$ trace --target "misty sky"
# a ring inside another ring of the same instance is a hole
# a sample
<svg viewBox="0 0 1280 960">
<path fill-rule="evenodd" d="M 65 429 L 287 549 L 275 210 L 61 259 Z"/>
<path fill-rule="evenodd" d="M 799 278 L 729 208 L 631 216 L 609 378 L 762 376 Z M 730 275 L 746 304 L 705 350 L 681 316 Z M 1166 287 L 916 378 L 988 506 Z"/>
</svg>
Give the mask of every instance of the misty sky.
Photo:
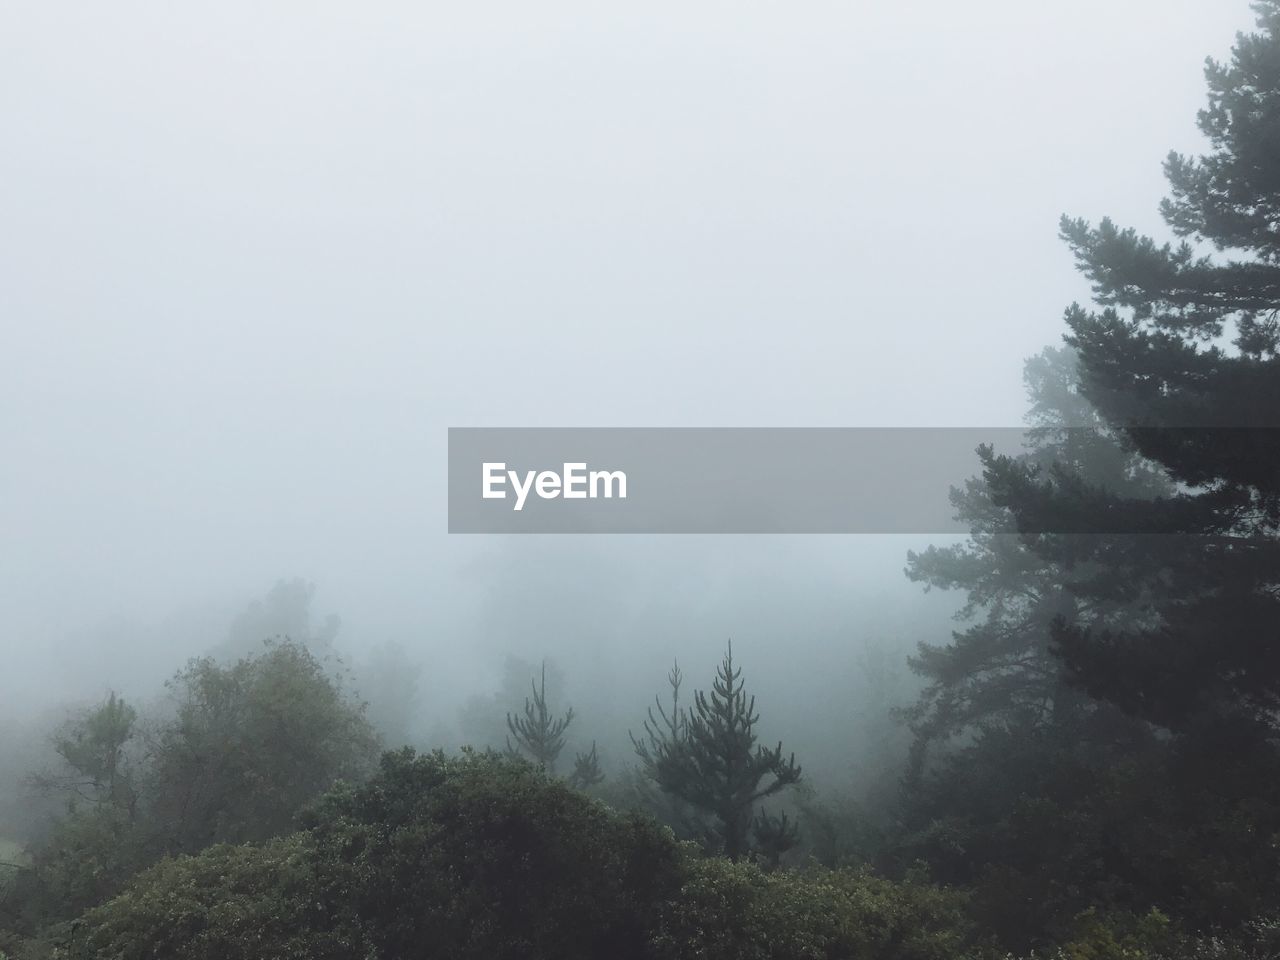
<svg viewBox="0 0 1280 960">
<path fill-rule="evenodd" d="M 1088 295 L 1055 231 L 1062 212 L 1159 230 L 1160 164 L 1168 149 L 1197 150 L 1204 56 L 1223 56 L 1252 18 L 1245 0 L 914 3 L 231 3 L 212 4 L 11 2 L 0 6 L 0 445 L 0 700 L 110 684 L 113 655 L 165 674 L 225 629 L 225 616 L 284 576 L 316 580 L 318 613 L 340 612 L 351 644 L 394 638 L 440 659 L 442 674 L 508 648 L 587 656 L 617 666 L 622 644 L 649 643 L 648 670 L 699 636 L 711 656 L 724 639 L 801 622 L 822 642 L 885 617 L 859 610 L 868 597 L 918 595 L 900 574 L 905 543 L 894 538 L 554 539 L 449 538 L 445 533 L 445 427 L 616 425 L 1014 425 L 1022 418 L 1021 360 L 1061 337 L 1063 307 Z"/>
</svg>

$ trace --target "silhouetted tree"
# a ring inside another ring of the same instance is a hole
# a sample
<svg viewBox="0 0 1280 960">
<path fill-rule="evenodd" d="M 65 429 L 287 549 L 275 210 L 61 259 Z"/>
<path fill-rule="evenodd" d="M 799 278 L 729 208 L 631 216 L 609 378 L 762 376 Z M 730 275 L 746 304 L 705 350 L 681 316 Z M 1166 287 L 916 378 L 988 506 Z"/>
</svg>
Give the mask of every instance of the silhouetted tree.
<svg viewBox="0 0 1280 960">
<path fill-rule="evenodd" d="M 1097 429 L 1067 435 L 1089 446 L 1054 450 L 1054 456 L 1001 456 L 982 448 L 983 472 L 960 505 L 982 536 L 974 553 L 935 554 L 913 568 L 929 584 L 968 588 L 981 622 L 947 649 L 923 652 L 919 663 L 934 680 L 922 719 L 979 731 L 908 791 L 900 865 L 926 859 L 935 879 L 974 886 L 974 914 L 1015 950 L 1062 938 L 1085 909 L 1138 913 L 1155 906 L 1193 926 L 1231 925 L 1270 908 L 1280 890 L 1280 864 L 1257 838 L 1280 835 L 1280 642 L 1280 166 L 1280 2 L 1257 3 L 1261 33 L 1238 38 L 1230 65 L 1209 64 L 1210 105 L 1199 117 L 1212 152 L 1196 160 L 1170 155 L 1165 171 L 1174 190 L 1162 213 L 1181 243 L 1163 245 L 1106 221 L 1097 226 L 1063 218 L 1062 233 L 1096 292 L 1097 309 L 1069 308 L 1067 342 L 1078 353 L 1077 396 L 1093 412 Z M 1076 719 L 1109 718 L 1108 736 L 1083 737 Z M 987 544 L 1007 544 L 1003 560 Z M 1134 720 L 1110 723 L 1122 711 Z"/>
<path fill-rule="evenodd" d="M 638 756 L 661 788 L 713 817 L 726 856 L 735 861 L 749 852 L 749 838 L 758 802 L 801 780 L 801 768 L 795 763 L 794 754 L 784 760 L 781 742 L 771 749 L 757 744 L 755 698 L 746 694 L 740 668 L 734 666 L 730 642 L 709 692 L 696 691 L 693 708 L 682 712 L 678 705 L 679 676 L 677 667 L 669 677 L 673 690 L 673 705 L 670 715 L 658 704 L 663 726 L 659 726 L 650 710 L 643 741 L 632 737 Z M 780 821 L 765 820 L 765 838 L 776 846 L 789 836 L 794 844 L 795 832 Z"/>
<path fill-rule="evenodd" d="M 545 661 L 542 666 L 540 683 L 531 682 L 532 698 L 526 698 L 523 718 L 507 713 L 507 725 L 511 736 L 515 738 L 516 746 L 508 739 L 508 751 L 514 754 L 522 750 L 529 755 L 538 766 L 547 773 L 554 773 L 555 763 L 565 744 L 564 734 L 574 717 L 572 706 L 561 716 L 557 718 L 548 707 L 546 693 L 546 670 Z"/>
<path fill-rule="evenodd" d="M 1072 582 L 1072 595 L 1082 601 L 1151 598 L 1153 614 L 1142 623 L 1097 626 L 1064 620 L 1055 631 L 1056 644 L 1075 675 L 1092 694 L 1163 726 L 1179 730 L 1244 723 L 1280 733 L 1280 491 L 1280 145 L 1280 2 L 1256 3 L 1260 33 L 1238 36 L 1230 64 L 1208 64 L 1209 103 L 1198 119 L 1212 151 L 1196 159 L 1171 153 L 1164 168 L 1172 190 L 1161 211 L 1180 244 L 1160 243 L 1104 220 L 1096 227 L 1064 217 L 1061 232 L 1093 287 L 1099 310 L 1068 309 L 1069 341 L 1080 353 L 1081 392 L 1139 455 L 1160 465 L 1180 487 L 1170 496 L 1145 500 L 1066 471 L 1036 471 L 1008 457 L 983 456 L 994 502 L 1013 511 L 1021 531 L 1053 531 L 1035 544 L 1041 555 L 1091 573 Z M 1234 252 L 1229 258 L 1203 253 L 1205 247 Z"/>
<path fill-rule="evenodd" d="M 599 765 L 596 742 L 592 741 L 591 750 L 586 753 L 577 753 L 575 757 L 574 769 L 568 778 L 571 785 L 578 789 L 586 789 L 603 782 L 605 776 Z"/>
<path fill-rule="evenodd" d="M 671 706 L 669 710 L 664 707 L 659 697 L 655 694 L 654 705 L 648 709 L 648 716 L 643 725 L 646 739 L 640 740 L 629 733 L 634 748 L 646 771 L 653 779 L 657 780 L 657 762 L 659 757 L 674 750 L 682 738 L 686 723 L 685 715 L 679 703 L 683 675 L 676 660 L 668 674 L 668 682 L 671 689 Z M 655 718 L 654 706 L 658 712 Z"/>
<path fill-rule="evenodd" d="M 975 477 L 950 492 L 956 515 L 972 531 L 967 542 L 908 553 L 907 576 L 929 589 L 964 590 L 967 600 L 955 617 L 967 626 L 953 633 L 949 644 L 922 643 L 909 665 L 928 682 L 915 705 L 903 712 L 914 730 L 913 773 L 918 774 L 927 746 L 1001 726 L 1026 732 L 1053 724 L 1075 724 L 1098 705 L 1071 684 L 1068 669 L 1052 649 L 1052 628 L 1056 620 L 1086 625 L 1119 625 L 1146 616 L 1145 598 L 1082 598 L 1070 588 L 1082 570 L 1073 570 L 1069 558 L 1043 555 L 1033 534 L 1019 535 L 1014 511 L 994 503 L 986 477 Z M 1090 403 L 1080 393 L 1076 355 L 1069 349 L 1048 348 L 1026 362 L 1023 376 L 1030 402 L 1028 448 L 1015 459 L 1030 470 L 1064 469 L 1137 499 L 1150 499 L 1173 490 L 1163 475 L 1110 433 Z"/>
</svg>

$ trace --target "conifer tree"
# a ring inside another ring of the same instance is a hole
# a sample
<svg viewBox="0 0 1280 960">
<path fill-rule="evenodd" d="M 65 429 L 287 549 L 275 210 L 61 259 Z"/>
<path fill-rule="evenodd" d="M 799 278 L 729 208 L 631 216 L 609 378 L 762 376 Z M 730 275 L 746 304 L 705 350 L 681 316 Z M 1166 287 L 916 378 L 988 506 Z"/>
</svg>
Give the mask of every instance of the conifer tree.
<svg viewBox="0 0 1280 960">
<path fill-rule="evenodd" d="M 569 783 L 577 789 L 584 790 L 603 782 L 605 776 L 599 765 L 596 742 L 593 740 L 590 751 L 583 753 L 579 752 L 575 756 L 574 769 L 568 779 Z"/>
<path fill-rule="evenodd" d="M 986 478 L 976 477 L 950 492 L 956 515 L 971 527 L 968 542 L 908 553 L 907 576 L 929 589 L 964 590 L 968 597 L 955 618 L 967 625 L 953 633 L 950 644 L 922 643 L 909 664 L 928 682 L 916 704 L 904 712 L 915 734 L 912 774 L 918 774 L 927 747 L 958 735 L 1005 727 L 1028 732 L 1051 725 L 1075 724 L 1096 710 L 1096 703 L 1073 687 L 1063 662 L 1052 651 L 1051 639 L 1054 620 L 1087 625 L 1122 624 L 1142 615 L 1141 605 L 1077 598 L 1069 588 L 1073 575 L 1065 563 L 1036 551 L 1034 537 L 1019 536 L 1013 511 L 994 505 Z M 1025 363 L 1024 378 L 1030 403 L 1028 449 L 1016 459 L 1031 470 L 1064 469 L 1142 500 L 1172 492 L 1165 476 L 1111 435 L 1091 404 L 1080 393 L 1076 353 L 1066 348 L 1048 348 Z"/>
<path fill-rule="evenodd" d="M 645 725 L 645 741 L 632 737 L 638 755 L 660 788 L 714 818 L 724 854 L 734 861 L 750 853 L 749 840 L 759 802 L 800 781 L 801 771 L 792 754 L 784 760 L 781 742 L 771 749 L 757 744 L 755 698 L 746 694 L 740 668 L 734 667 L 731 642 L 714 678 L 710 693 L 696 691 L 692 709 L 683 712 L 678 705 L 679 679 L 675 669 L 669 679 L 673 688 L 673 705 L 670 715 L 658 704 L 663 726 L 655 724 L 652 709 Z M 763 817 L 763 836 L 770 849 L 766 855 L 774 861 L 795 839 L 795 831 L 786 821 Z"/>
<path fill-rule="evenodd" d="M 1161 211 L 1178 244 L 1162 243 L 1104 220 L 1097 226 L 1064 217 L 1061 232 L 1093 287 L 1098 310 L 1068 309 L 1069 342 L 1080 354 L 1082 393 L 1140 456 L 1159 464 L 1178 485 L 1175 494 L 1147 501 L 1063 471 L 1036 471 L 1010 458 L 984 453 L 985 475 L 994 502 L 1013 511 L 1021 531 L 1035 536 L 1040 555 L 1093 574 L 1077 577 L 1071 592 L 1079 600 L 1150 598 L 1151 614 L 1144 622 L 1114 627 L 1060 622 L 1054 640 L 1074 676 L 1093 694 L 1160 725 L 1180 731 L 1242 722 L 1273 733 L 1280 729 L 1280 365 L 1280 72 L 1280 1 L 1257 3 L 1259 33 L 1238 36 L 1229 64 L 1208 63 L 1209 104 L 1198 117 L 1211 151 L 1195 159 L 1171 153 L 1164 166 L 1172 190 Z"/>
<path fill-rule="evenodd" d="M 657 763 L 660 756 L 674 750 L 682 738 L 686 723 L 684 710 L 680 706 L 680 689 L 683 682 L 683 676 L 676 660 L 668 674 L 668 683 L 671 689 L 671 706 L 669 712 L 656 694 L 654 706 L 649 707 L 647 720 L 643 724 L 645 740 L 638 740 L 634 735 L 630 735 L 635 750 L 646 772 L 653 779 L 657 780 Z M 659 714 L 654 715 L 655 706 Z"/>
<path fill-rule="evenodd" d="M 509 753 L 515 754 L 522 750 L 530 756 L 540 769 L 553 774 L 556 761 L 565 744 L 565 733 L 575 714 L 570 706 L 561 717 L 556 717 L 548 707 L 546 695 L 546 664 L 542 663 L 540 683 L 531 683 L 531 698 L 526 698 L 523 718 L 507 713 L 507 724 L 510 736 L 515 738 L 516 747 L 508 737 L 507 748 Z"/>
</svg>

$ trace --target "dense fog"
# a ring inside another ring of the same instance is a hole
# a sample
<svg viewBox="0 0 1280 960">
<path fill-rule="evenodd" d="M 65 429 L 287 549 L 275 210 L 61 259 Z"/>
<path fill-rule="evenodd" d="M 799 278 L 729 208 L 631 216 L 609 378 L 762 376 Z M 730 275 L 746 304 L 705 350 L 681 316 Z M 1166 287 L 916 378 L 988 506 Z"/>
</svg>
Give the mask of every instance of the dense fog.
<svg viewBox="0 0 1280 960">
<path fill-rule="evenodd" d="M 342 617 L 338 646 L 353 658 L 393 641 L 425 665 L 421 714 L 446 723 L 459 696 L 491 686 L 505 653 L 558 659 L 585 701 L 597 674 L 635 677 L 637 706 L 676 651 L 706 661 L 733 635 L 760 680 L 785 681 L 769 660 L 782 641 L 812 664 L 863 641 L 908 643 L 946 604 L 926 605 L 900 574 L 907 543 L 887 538 L 704 540 L 690 538 L 452 539 L 443 532 L 446 426 L 1015 426 L 1025 414 L 1021 361 L 1058 340 L 1062 306 L 1088 294 L 1054 235 L 1059 213 L 1101 211 L 1140 227 L 1153 224 L 1163 184 L 1150 173 L 1169 148 L 1195 148 L 1201 62 L 1251 22 L 1243 4 L 1089 3 L 1052 7 L 989 3 L 751 8 L 657 4 L 607 14 L 583 4 L 271 8 L 233 3 L 195 13 L 140 3 L 73 12 L 55 5 L 15 5 L 2 14 L 3 200 L 0 379 L 3 672 L 0 700 L 12 711 L 148 685 L 223 641 L 236 614 L 283 579 L 314 582 L 313 615 Z"/>
<path fill-rule="evenodd" d="M 1030 409 L 1023 362 L 1063 340 L 1063 309 L 1092 295 L 1057 233 L 1063 212 L 1162 236 L 1160 163 L 1169 151 L 1203 152 L 1204 57 L 1229 58 L 1234 36 L 1255 23 L 1246 3 L 1161 2 L 833 4 L 358 3 L 169 5 L 131 1 L 106 5 L 12 4 L 0 11 L 0 843 L 37 844 L 62 805 L 39 781 L 59 763 L 54 736 L 114 692 L 154 719 L 176 710 L 171 679 L 195 657 L 230 664 L 281 637 L 307 646 L 366 706 L 382 746 L 501 748 L 543 663 L 554 709 L 574 708 L 565 756 L 597 746 L 605 774 L 620 777 L 637 762 L 633 742 L 676 660 L 691 691 L 708 688 L 728 642 L 759 707 L 761 741 L 795 751 L 811 788 L 887 816 L 912 743 L 904 714 L 925 684 L 907 663 L 921 643 L 947 644 L 966 592 L 926 588 L 905 576 L 908 552 L 964 541 L 954 534 L 833 536 L 450 536 L 446 529 L 446 429 L 459 426 L 1020 426 Z M 939 498 L 967 476 L 936 476 Z"/>
</svg>

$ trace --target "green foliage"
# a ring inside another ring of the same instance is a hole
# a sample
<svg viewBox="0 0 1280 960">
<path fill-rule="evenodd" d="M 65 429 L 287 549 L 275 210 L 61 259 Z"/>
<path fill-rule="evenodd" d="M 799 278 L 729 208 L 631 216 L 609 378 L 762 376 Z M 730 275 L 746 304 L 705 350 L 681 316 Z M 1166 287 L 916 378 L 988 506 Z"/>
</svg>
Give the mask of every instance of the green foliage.
<svg viewBox="0 0 1280 960">
<path fill-rule="evenodd" d="M 23 846 L 15 841 L 4 837 L 0 837 L 0 892 L 11 881 L 14 873 L 28 864 L 29 858 Z"/>
<path fill-rule="evenodd" d="M 1167 956 L 1179 947 L 1177 933 L 1168 917 L 1155 908 L 1143 916 L 1124 914 L 1102 915 L 1093 907 L 1076 918 L 1072 937 L 1056 950 L 1056 957 L 1065 960 L 1137 960 Z"/>
<path fill-rule="evenodd" d="M 151 859 L 152 850 L 134 822 L 121 810 L 108 806 L 74 809 L 54 823 L 51 834 L 33 850 L 31 866 L 19 872 L 4 901 L 2 913 L 12 928 L 31 931 L 53 920 L 68 918 L 116 893 Z"/>
<path fill-rule="evenodd" d="M 1025 950 L 1073 938 L 1078 915 L 1091 908 L 1110 914 L 1143 914 L 1153 906 L 1195 929 L 1240 922 L 1271 910 L 1280 889 L 1280 787 L 1280 764 L 1266 744 L 1182 742 L 1172 746 L 1153 738 L 1143 749 L 1128 743 L 1109 750 L 1086 746 L 1066 729 L 1025 736 L 1016 731 L 991 733 L 920 781 L 906 810 L 908 831 L 895 842 L 899 868 L 925 860 L 935 880 L 972 887 L 974 919 L 1012 949 Z"/>
<path fill-rule="evenodd" d="M 757 865 L 702 858 L 648 819 L 620 815 L 523 763 L 492 754 L 416 755 L 408 749 L 384 755 L 379 774 L 362 787 L 340 786 L 309 810 L 304 833 L 258 845 L 214 847 L 195 857 L 167 860 L 143 873 L 123 894 L 87 913 L 72 931 L 60 934 L 62 957 L 194 960 L 310 957 L 319 960 L 401 960 L 438 957 L 450 960 L 714 960 L 720 958 L 883 960 L 952 960 L 971 942 L 962 895 L 915 884 L 896 884 L 851 871 L 763 872 Z"/>
<path fill-rule="evenodd" d="M 962 895 L 924 886 L 889 883 L 852 870 L 764 873 L 754 864 L 709 859 L 693 861 L 680 897 L 665 907 L 654 942 L 661 960 L 881 960 L 954 960 L 963 954 L 971 938 Z"/>
<path fill-rule="evenodd" d="M 755 698 L 747 696 L 740 668 L 734 668 L 731 643 L 714 677 L 710 695 L 697 690 L 692 711 L 683 711 L 678 707 L 679 679 L 678 667 L 672 671 L 673 705 L 671 715 L 658 703 L 662 724 L 657 723 L 651 710 L 645 725 L 645 740 L 631 738 L 642 763 L 661 789 L 714 819 L 724 853 L 734 861 L 750 852 L 748 840 L 759 802 L 800 781 L 801 771 L 793 755 L 784 760 L 781 742 L 771 749 L 757 744 Z M 795 841 L 795 832 L 782 826 L 780 821 L 764 819 L 764 835 L 772 860 Z"/>
<path fill-rule="evenodd" d="M 66 798 L 65 813 L 54 822 L 44 841 L 34 847 L 29 862 L 18 872 L 0 898 L 0 905 L 11 926 L 29 929 L 51 917 L 69 917 L 113 894 L 149 857 L 148 845 L 139 828 L 139 772 L 127 749 L 135 738 L 136 711 L 112 692 L 106 700 L 71 721 L 69 727 L 54 737 L 54 748 L 65 764 L 65 771 L 33 778 L 37 786 Z"/>
<path fill-rule="evenodd" d="M 112 692 L 106 701 L 80 718 L 70 729 L 55 738 L 55 749 L 73 773 L 59 785 L 72 792 L 93 802 L 110 803 L 117 806 L 131 808 L 135 800 L 134 786 L 126 766 L 125 748 L 135 734 L 136 710 Z"/>
<path fill-rule="evenodd" d="M 317 910 L 312 891 L 314 867 L 306 836 L 299 835 L 254 846 L 215 845 L 197 856 L 165 860 L 140 875 L 127 890 L 108 903 L 87 913 L 66 946 L 68 960 L 115 957 L 137 960 L 261 960 L 268 957 L 284 960 L 320 960 L 363 957 L 367 952 L 359 931 L 336 924 Z"/>
<path fill-rule="evenodd" d="M 384 755 L 380 773 L 364 787 L 343 787 L 328 795 L 307 814 L 307 832 L 259 846 L 214 847 L 199 856 L 164 862 L 140 877 L 125 894 L 86 915 L 72 956 L 157 958 L 267 957 L 364 958 L 582 958 L 646 956 L 647 919 L 680 884 L 681 857 L 672 838 L 649 821 L 621 816 L 521 763 L 492 755 L 418 756 L 407 750 Z"/>
<path fill-rule="evenodd" d="M 885 826 L 861 803 L 851 796 L 828 793 L 820 796 L 808 782 L 797 786 L 795 800 L 799 813 L 802 848 L 807 856 L 826 867 L 850 867 L 869 863 L 885 844 Z"/>
<path fill-rule="evenodd" d="M 131 876 L 166 853 L 196 852 L 215 842 L 256 840 L 291 832 L 297 811 L 341 778 L 361 778 L 372 766 L 377 744 L 358 705 L 305 647 L 288 641 L 270 644 L 262 654 L 225 666 L 208 659 L 194 661 L 170 683 L 178 701 L 175 715 L 154 729 L 144 756 L 124 762 L 124 745 L 133 737 L 134 711 L 114 695 L 80 720 L 55 743 L 67 763 L 68 774 L 48 778 L 49 783 L 70 792 L 73 801 L 42 843 L 33 846 L 31 867 L 21 872 L 0 906 L 10 926 L 30 932 L 40 925 L 70 917 L 118 892 Z"/>
<path fill-rule="evenodd" d="M 1198 934 L 1182 933 L 1168 916 L 1154 909 L 1143 915 L 1120 913 L 1103 914 L 1090 908 L 1077 918 L 1073 934 L 1066 942 L 1049 950 L 1033 955 L 1026 960 L 1271 960 L 1280 955 L 1280 923 L 1272 919 L 1253 920 L 1236 927 Z"/>
<path fill-rule="evenodd" d="M 364 706 L 350 700 L 339 680 L 327 672 L 323 663 L 302 645 L 289 641 L 270 642 L 263 653 L 225 666 L 210 659 L 195 660 L 169 684 L 178 702 L 176 718 L 161 730 L 152 765 L 152 812 L 169 851 L 193 852 L 213 843 L 263 839 L 290 831 L 299 808 L 340 779 L 359 779 L 370 770 L 377 752 L 377 740 L 364 716 Z"/>
<path fill-rule="evenodd" d="M 367 786 L 331 794 L 308 818 L 318 851 L 320 896 L 359 917 L 383 956 L 617 958 L 640 956 L 647 918 L 679 882 L 677 849 L 670 835 L 649 820 L 615 815 L 602 805 L 516 761 L 493 755 L 421 756 L 405 751 L 384 755 L 381 771 Z"/>
</svg>

